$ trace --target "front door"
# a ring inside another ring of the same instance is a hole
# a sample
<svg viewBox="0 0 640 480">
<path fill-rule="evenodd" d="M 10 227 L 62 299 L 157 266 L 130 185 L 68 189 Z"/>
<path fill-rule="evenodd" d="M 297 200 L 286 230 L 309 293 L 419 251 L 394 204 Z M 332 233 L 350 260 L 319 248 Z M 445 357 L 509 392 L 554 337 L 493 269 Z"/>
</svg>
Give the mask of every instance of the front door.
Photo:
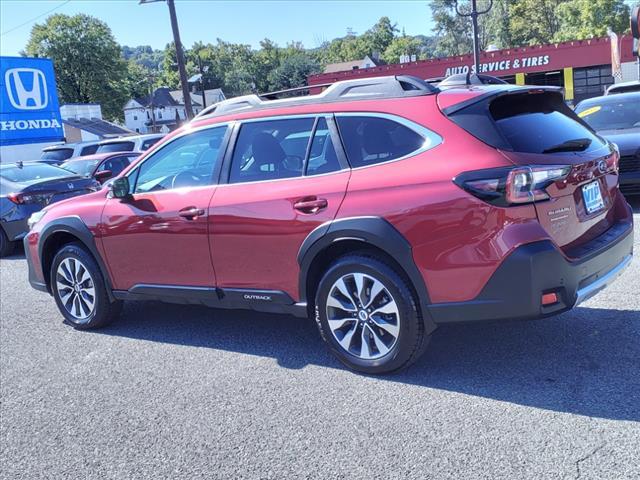
<svg viewBox="0 0 640 480">
<path fill-rule="evenodd" d="M 226 288 L 252 289 L 284 291 L 294 299 L 298 299 L 298 274 L 297 253 L 306 236 L 319 225 L 334 219 L 345 194 L 350 173 L 343 158 L 335 149 L 337 134 L 330 117 L 319 116 L 254 121 L 242 123 L 231 161 L 227 183 L 218 187 L 211 209 L 212 256 L 219 287 Z"/>
<path fill-rule="evenodd" d="M 208 231 L 209 205 L 216 188 L 218 170 L 227 127 L 220 126 L 193 131 L 176 137 L 144 160 L 128 174 L 132 194 L 130 199 L 108 198 L 103 212 L 101 226 L 102 242 L 115 289 L 126 290 L 141 284 L 180 286 L 215 286 L 215 276 L 210 255 Z"/>
</svg>

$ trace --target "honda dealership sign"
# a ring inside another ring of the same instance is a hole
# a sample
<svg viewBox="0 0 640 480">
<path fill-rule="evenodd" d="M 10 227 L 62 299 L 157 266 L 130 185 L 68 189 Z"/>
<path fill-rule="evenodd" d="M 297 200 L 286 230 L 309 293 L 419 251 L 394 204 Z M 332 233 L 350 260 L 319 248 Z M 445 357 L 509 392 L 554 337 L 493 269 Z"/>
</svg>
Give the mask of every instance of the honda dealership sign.
<svg viewBox="0 0 640 480">
<path fill-rule="evenodd" d="M 45 59 L 18 57 L 0 57 L 1 68 L 0 77 L 0 138 L 2 145 L 10 145 L 62 141 L 64 136 L 57 95 L 53 65 L 50 59 Z"/>
</svg>

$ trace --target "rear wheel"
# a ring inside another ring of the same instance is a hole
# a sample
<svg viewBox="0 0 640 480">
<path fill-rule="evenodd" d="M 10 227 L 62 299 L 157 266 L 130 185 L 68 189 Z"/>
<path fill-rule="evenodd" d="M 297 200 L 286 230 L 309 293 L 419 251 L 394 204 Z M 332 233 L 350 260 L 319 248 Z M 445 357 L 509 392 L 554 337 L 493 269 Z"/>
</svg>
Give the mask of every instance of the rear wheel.
<svg viewBox="0 0 640 480">
<path fill-rule="evenodd" d="M 386 373 L 405 368 L 415 361 L 423 351 L 429 339 L 425 332 L 415 296 L 405 279 L 383 260 L 360 254 L 341 257 L 329 268 L 321 280 L 316 295 L 316 321 L 321 334 L 333 354 L 348 367 L 361 372 L 373 374 Z"/>
<path fill-rule="evenodd" d="M 0 257 L 4 257 L 9 255 L 13 253 L 15 246 L 15 242 L 11 242 L 2 228 L 0 226 Z"/>
<path fill-rule="evenodd" d="M 89 252 L 81 245 L 77 243 L 71 243 L 63 247 L 54 258 L 51 269 L 51 289 L 57 305 L 67 322 L 77 329 L 89 329 L 102 327 L 114 320 L 121 313 L 122 301 L 110 301 L 101 272 L 96 262 Z"/>
</svg>

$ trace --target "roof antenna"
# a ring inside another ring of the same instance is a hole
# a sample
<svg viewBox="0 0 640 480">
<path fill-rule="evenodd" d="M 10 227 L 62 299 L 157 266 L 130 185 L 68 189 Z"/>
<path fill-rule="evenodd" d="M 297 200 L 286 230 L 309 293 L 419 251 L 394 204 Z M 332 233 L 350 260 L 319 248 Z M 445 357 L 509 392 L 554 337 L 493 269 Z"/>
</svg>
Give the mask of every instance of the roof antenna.
<svg viewBox="0 0 640 480">
<path fill-rule="evenodd" d="M 471 73 L 471 69 L 469 68 L 466 74 L 466 85 L 471 85 L 471 81 L 470 79 Z"/>
</svg>

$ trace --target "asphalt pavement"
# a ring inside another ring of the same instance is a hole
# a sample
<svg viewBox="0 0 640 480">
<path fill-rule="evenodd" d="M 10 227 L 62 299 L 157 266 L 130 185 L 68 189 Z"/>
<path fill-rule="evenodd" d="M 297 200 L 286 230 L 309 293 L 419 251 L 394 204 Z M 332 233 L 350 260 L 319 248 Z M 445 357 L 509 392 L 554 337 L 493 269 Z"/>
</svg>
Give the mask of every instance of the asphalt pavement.
<svg viewBox="0 0 640 480">
<path fill-rule="evenodd" d="M 256 478 L 471 479 L 640 479 L 640 258 L 636 258 L 616 284 L 573 311 L 542 321 L 445 327 L 437 330 L 426 354 L 406 372 L 384 377 L 369 377 L 349 372 L 328 354 L 312 322 L 284 316 L 149 303 L 127 304 L 121 318 L 107 329 L 83 333 L 64 325 L 51 297 L 28 287 L 25 258 L 21 252 L 0 262 L 0 477 L 4 479 Z M 640 257 L 640 201 L 636 201 L 636 252 Z"/>
</svg>

